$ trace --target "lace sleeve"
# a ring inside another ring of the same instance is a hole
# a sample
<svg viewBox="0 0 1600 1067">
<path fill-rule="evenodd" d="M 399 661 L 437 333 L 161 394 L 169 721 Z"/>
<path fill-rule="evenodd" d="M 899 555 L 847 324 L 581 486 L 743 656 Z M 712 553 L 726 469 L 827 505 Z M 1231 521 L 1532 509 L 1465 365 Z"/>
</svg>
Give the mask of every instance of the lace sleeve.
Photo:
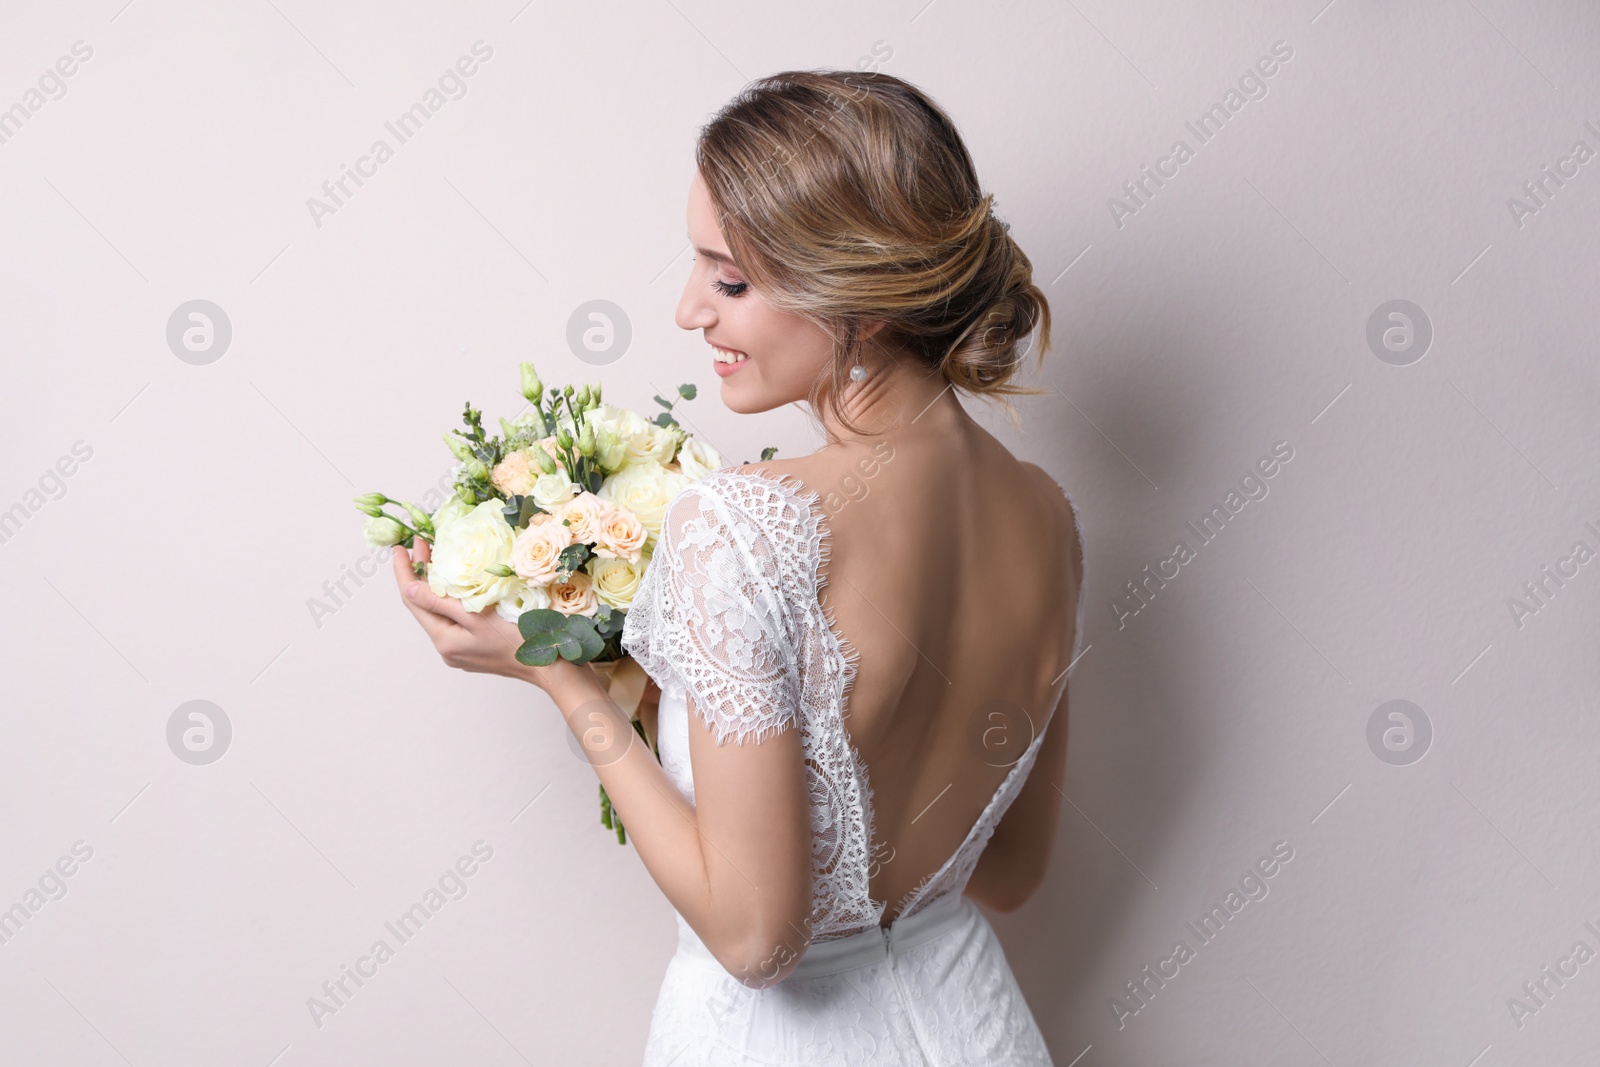
<svg viewBox="0 0 1600 1067">
<path fill-rule="evenodd" d="M 645 579 L 627 618 L 621 644 L 665 690 L 673 682 L 683 687 L 720 746 L 730 735 L 738 742 L 759 741 L 796 723 L 801 687 L 794 655 L 798 621 L 783 597 L 777 544 L 751 515 L 719 494 L 712 483 L 701 481 L 682 490 L 668 506 Z"/>
</svg>

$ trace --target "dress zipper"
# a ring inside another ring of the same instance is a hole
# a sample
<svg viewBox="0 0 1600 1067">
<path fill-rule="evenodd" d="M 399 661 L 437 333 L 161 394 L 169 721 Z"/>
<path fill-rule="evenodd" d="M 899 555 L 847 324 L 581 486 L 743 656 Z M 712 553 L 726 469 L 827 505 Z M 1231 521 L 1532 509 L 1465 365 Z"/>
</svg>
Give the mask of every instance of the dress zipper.
<svg viewBox="0 0 1600 1067">
<path fill-rule="evenodd" d="M 896 967 L 894 950 L 888 928 L 880 926 L 884 941 L 888 966 L 900 995 L 902 1003 L 905 1007 L 917 1051 L 925 1063 L 934 1064 L 917 1021 L 913 1005 Z"/>
</svg>

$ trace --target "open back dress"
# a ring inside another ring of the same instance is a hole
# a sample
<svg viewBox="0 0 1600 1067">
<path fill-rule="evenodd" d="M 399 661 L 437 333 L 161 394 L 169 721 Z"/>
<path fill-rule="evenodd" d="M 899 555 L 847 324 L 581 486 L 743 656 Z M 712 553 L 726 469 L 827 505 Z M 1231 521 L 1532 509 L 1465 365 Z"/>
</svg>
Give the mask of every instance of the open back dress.
<svg viewBox="0 0 1600 1067">
<path fill-rule="evenodd" d="M 793 1064 L 817 1067 L 982 1064 L 1033 1067 L 1053 1062 L 989 921 L 963 891 L 991 835 L 1032 769 L 1046 730 L 1039 730 L 954 853 L 900 900 L 892 923 L 880 926 L 887 902 L 872 899 L 868 888 L 874 853 L 872 790 L 866 764 L 846 733 L 845 707 L 856 658 L 819 601 L 829 546 L 826 517 L 816 494 L 794 478 L 725 468 L 687 486 L 668 504 L 658 544 L 626 620 L 621 643 L 661 688 L 657 741 L 664 770 L 691 805 L 695 796 L 689 749 L 688 694 L 717 741 L 753 742 L 789 727 L 801 730 L 811 805 L 813 905 L 805 954 L 785 980 L 761 989 L 745 985 L 722 966 L 679 914 L 679 942 L 664 975 L 647 1038 L 644 1067 Z M 1083 641 L 1083 598 L 1080 591 L 1070 671 Z M 1072 508 L 1080 548 L 1084 533 Z"/>
</svg>

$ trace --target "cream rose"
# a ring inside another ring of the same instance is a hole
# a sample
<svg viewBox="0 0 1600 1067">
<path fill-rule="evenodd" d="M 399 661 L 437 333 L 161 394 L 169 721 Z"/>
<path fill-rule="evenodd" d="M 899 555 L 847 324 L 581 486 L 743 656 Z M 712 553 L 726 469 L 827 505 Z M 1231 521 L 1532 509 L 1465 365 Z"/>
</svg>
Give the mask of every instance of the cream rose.
<svg viewBox="0 0 1600 1067">
<path fill-rule="evenodd" d="M 594 555 L 604 558 L 623 558 L 637 563 L 649 534 L 639 518 L 630 511 L 619 507 L 610 507 L 600 521 L 595 542 Z"/>
<path fill-rule="evenodd" d="M 598 558 L 590 560 L 588 565 L 595 595 L 601 601 L 616 610 L 627 610 L 633 602 L 649 558 L 643 557 L 636 562 L 623 558 Z"/>
<path fill-rule="evenodd" d="M 531 586 L 520 579 L 507 579 L 515 583 L 512 592 L 498 602 L 496 606 L 497 613 L 508 621 L 515 622 L 524 611 L 550 607 L 551 599 L 547 587 L 540 585 Z"/>
<path fill-rule="evenodd" d="M 608 502 L 589 492 L 582 492 L 554 512 L 557 521 L 566 521 L 575 542 L 593 543 L 599 540 L 601 524 L 604 518 L 613 508 Z"/>
<path fill-rule="evenodd" d="M 508 564 L 515 533 L 506 522 L 502 511 L 505 501 L 492 499 L 478 505 L 466 514 L 449 522 L 440 530 L 437 526 L 428 574 L 429 587 L 438 595 L 456 598 L 470 611 L 478 612 L 511 592 L 513 579 L 500 577 L 489 572 L 488 567 Z"/>
<path fill-rule="evenodd" d="M 686 438 L 677 454 L 677 461 L 682 472 L 692 481 L 696 481 L 720 469 L 726 465 L 724 458 L 716 449 L 699 437 L 691 435 Z"/>
<path fill-rule="evenodd" d="M 680 472 L 669 471 L 659 463 L 652 461 L 643 461 L 624 468 L 604 481 L 597 495 L 602 499 L 635 514 L 652 538 L 658 537 L 667 505 L 678 492 L 690 483 L 690 479 Z"/>
<path fill-rule="evenodd" d="M 555 579 L 558 574 L 560 553 L 574 542 L 570 530 L 559 522 L 547 521 L 532 524 L 516 535 L 509 551 L 509 566 L 529 585 L 546 585 Z"/>
<path fill-rule="evenodd" d="M 596 596 L 593 581 L 588 573 L 578 569 L 571 574 L 570 581 L 553 583 L 548 587 L 552 608 L 565 614 L 592 616 L 596 614 L 599 602 Z"/>
</svg>

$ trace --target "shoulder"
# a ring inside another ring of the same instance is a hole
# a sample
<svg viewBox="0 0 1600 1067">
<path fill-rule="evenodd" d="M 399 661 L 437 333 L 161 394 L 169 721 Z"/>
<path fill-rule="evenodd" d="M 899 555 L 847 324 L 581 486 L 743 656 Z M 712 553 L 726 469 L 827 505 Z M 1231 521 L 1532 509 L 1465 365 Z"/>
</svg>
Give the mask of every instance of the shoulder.
<svg viewBox="0 0 1600 1067">
<path fill-rule="evenodd" d="M 769 462 L 721 468 L 687 485 L 670 501 L 662 526 L 662 542 L 676 544 L 714 540 L 731 542 L 747 553 L 803 562 L 817 547 L 821 533 L 816 494 L 797 476 Z"/>
<path fill-rule="evenodd" d="M 1061 524 L 1061 536 L 1056 539 L 1058 543 L 1066 545 L 1074 557 L 1073 564 L 1074 570 L 1081 574 L 1083 564 L 1084 532 L 1077 508 L 1064 488 L 1056 478 L 1034 462 L 1018 460 L 1020 465 L 1028 476 L 1034 480 L 1039 492 L 1051 501 L 1054 512 Z"/>
<path fill-rule="evenodd" d="M 1031 480 L 1038 491 L 1053 502 L 1057 515 L 1065 518 L 1070 527 L 1074 521 L 1074 509 L 1064 489 L 1054 477 L 1037 464 L 1030 461 L 1018 460 L 1019 465 Z"/>
</svg>

